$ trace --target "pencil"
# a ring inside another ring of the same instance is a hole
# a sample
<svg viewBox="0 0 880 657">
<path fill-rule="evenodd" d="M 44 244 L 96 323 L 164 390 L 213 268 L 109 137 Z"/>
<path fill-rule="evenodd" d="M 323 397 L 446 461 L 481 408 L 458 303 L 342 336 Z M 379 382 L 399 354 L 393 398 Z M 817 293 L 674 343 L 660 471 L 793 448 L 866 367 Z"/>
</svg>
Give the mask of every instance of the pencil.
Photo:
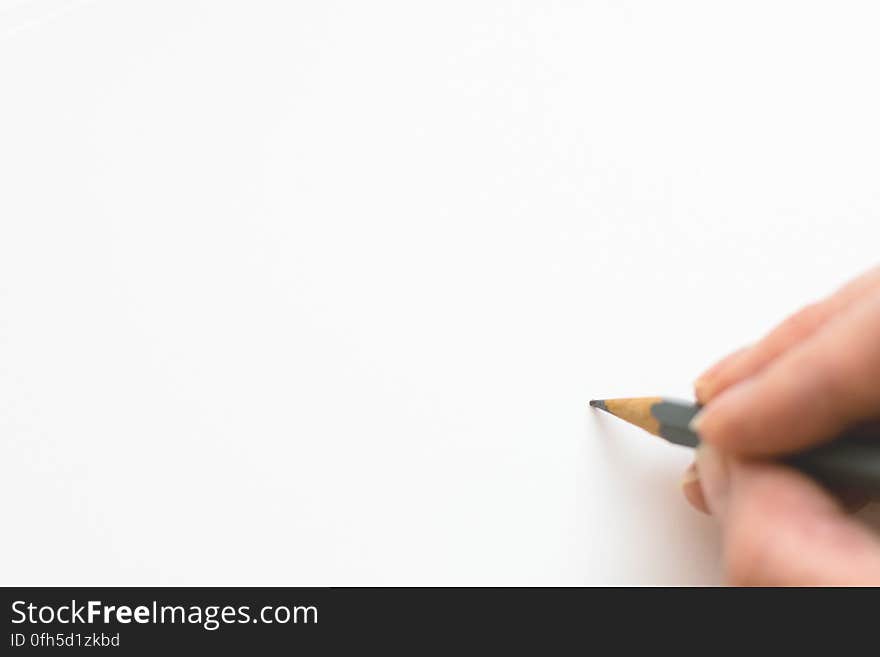
<svg viewBox="0 0 880 657">
<path fill-rule="evenodd" d="M 784 462 L 798 469 L 824 484 L 834 487 L 855 488 L 874 493 L 880 493 L 880 432 L 876 425 L 852 430 L 822 445 L 786 458 Z M 641 428 L 674 444 L 695 448 L 700 442 L 699 436 L 689 428 L 690 422 L 700 409 L 699 404 L 660 397 L 647 398 L 597 399 L 590 401 L 590 406 L 604 411 Z"/>
</svg>

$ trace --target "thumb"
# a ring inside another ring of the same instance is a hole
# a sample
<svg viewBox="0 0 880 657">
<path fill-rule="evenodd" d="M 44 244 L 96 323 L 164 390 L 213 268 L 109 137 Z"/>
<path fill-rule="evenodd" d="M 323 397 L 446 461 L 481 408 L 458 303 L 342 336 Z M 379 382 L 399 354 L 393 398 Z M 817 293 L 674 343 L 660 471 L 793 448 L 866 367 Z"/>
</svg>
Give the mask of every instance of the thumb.
<svg viewBox="0 0 880 657">
<path fill-rule="evenodd" d="M 709 508 L 722 524 L 725 564 L 729 581 L 736 585 L 772 586 L 847 585 L 880 585 L 880 541 L 866 527 L 847 515 L 830 494 L 804 475 L 787 466 L 766 462 L 745 461 L 725 455 L 714 447 L 704 444 L 698 449 L 697 467 L 701 485 Z"/>
</svg>

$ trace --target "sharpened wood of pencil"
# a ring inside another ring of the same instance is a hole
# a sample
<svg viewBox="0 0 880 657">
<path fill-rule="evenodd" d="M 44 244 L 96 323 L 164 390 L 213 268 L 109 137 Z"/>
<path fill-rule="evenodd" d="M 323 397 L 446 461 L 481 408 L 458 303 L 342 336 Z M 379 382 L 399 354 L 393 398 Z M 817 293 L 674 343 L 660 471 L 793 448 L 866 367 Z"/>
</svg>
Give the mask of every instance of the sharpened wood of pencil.
<svg viewBox="0 0 880 657">
<path fill-rule="evenodd" d="M 802 471 L 823 483 L 837 487 L 855 488 L 874 493 L 880 493 L 880 430 L 875 426 L 849 432 L 817 447 L 786 458 L 784 462 Z M 698 404 L 659 397 L 591 400 L 589 406 L 600 409 L 641 428 L 672 443 L 688 447 L 698 447 L 700 440 L 699 435 L 689 428 L 690 422 L 700 409 Z"/>
</svg>

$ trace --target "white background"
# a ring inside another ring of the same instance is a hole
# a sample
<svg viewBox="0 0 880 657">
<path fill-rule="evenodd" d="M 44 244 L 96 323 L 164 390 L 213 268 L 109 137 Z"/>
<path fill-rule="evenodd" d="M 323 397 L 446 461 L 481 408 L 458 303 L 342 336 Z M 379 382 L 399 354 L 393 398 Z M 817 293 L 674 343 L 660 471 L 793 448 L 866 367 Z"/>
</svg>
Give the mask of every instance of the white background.
<svg viewBox="0 0 880 657">
<path fill-rule="evenodd" d="M 586 410 L 590 396 L 661 394 L 687 396 L 692 378 L 719 355 L 756 337 L 787 313 L 876 262 L 880 233 L 879 8 L 875 2 L 743 1 L 335 1 L 261 2 L 0 0 L 0 506 L 3 528 L 0 579 L 4 584 L 701 584 L 721 581 L 715 524 L 686 507 L 677 486 L 689 454 Z"/>
</svg>

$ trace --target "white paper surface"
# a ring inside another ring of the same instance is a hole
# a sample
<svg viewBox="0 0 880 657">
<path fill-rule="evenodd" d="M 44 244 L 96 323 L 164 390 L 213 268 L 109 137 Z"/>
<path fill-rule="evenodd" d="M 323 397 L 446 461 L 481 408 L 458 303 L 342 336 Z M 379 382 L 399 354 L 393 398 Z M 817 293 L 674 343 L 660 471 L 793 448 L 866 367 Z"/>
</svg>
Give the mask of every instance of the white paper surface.
<svg viewBox="0 0 880 657">
<path fill-rule="evenodd" d="M 715 524 L 687 508 L 677 486 L 689 454 L 586 409 L 592 396 L 688 395 L 690 382 L 710 362 L 875 262 L 880 231 L 880 89 L 876 84 L 878 7 L 871 2 L 405 2 L 47 2 L 0 2 L 0 506 L 5 533 L 0 580 L 5 584 L 706 584 L 721 581 Z"/>
</svg>

